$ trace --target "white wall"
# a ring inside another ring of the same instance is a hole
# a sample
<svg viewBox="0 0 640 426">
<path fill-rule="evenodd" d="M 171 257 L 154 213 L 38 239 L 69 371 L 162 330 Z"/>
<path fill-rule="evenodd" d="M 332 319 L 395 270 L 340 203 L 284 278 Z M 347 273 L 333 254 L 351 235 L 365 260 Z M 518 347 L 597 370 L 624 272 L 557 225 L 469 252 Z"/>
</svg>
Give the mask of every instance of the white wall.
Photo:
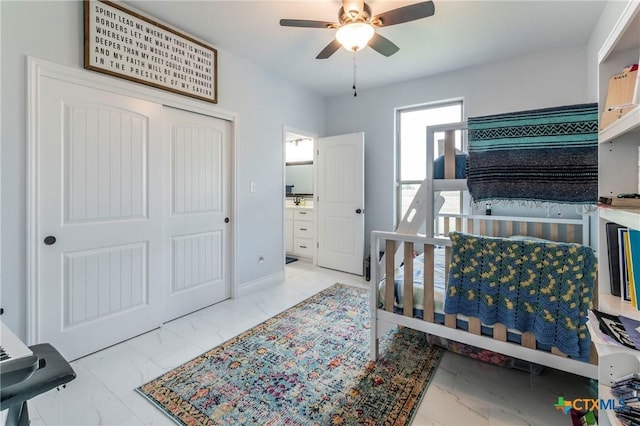
<svg viewBox="0 0 640 426">
<path fill-rule="evenodd" d="M 331 135 L 365 131 L 365 219 L 366 242 L 365 249 L 369 251 L 369 238 L 371 230 L 393 230 L 395 225 L 394 217 L 395 143 L 395 108 L 457 98 L 464 99 L 464 117 L 469 117 L 562 105 L 596 102 L 595 93 L 588 93 L 587 88 L 596 82 L 588 82 L 586 45 L 538 53 L 503 61 L 359 92 L 356 98 L 349 95 L 334 97 L 327 100 L 327 133 Z M 366 69 L 358 69 L 359 73 L 366 73 Z"/>
<path fill-rule="evenodd" d="M 239 57 L 219 49 L 219 108 L 240 114 L 237 140 L 237 176 L 238 211 L 234 219 L 238 224 L 239 284 L 248 285 L 265 277 L 282 275 L 283 255 L 283 124 L 317 134 L 324 134 L 325 114 L 324 99 L 303 90 Z M 81 1 L 50 1 L 38 2 L 1 0 L 0 5 L 2 98 L 1 197 L 1 303 L 6 312 L 1 319 L 23 338 L 26 330 L 26 236 L 27 212 L 26 65 L 28 55 L 82 69 L 83 47 L 83 10 Z M 257 191 L 250 193 L 250 181 L 256 181 Z M 265 261 L 259 265 L 258 258 L 262 255 Z"/>
</svg>

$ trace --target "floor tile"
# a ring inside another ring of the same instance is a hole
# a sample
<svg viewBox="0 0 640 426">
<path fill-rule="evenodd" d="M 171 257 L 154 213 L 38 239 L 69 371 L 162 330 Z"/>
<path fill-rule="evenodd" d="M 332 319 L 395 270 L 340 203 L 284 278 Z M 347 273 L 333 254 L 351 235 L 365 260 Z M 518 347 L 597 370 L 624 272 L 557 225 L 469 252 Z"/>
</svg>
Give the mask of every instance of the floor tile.
<svg viewBox="0 0 640 426">
<path fill-rule="evenodd" d="M 29 410 L 38 412 L 34 417 L 38 417 L 47 425 L 65 426 L 110 425 L 130 425 L 135 424 L 135 416 L 105 385 L 82 365 L 75 362 L 73 367 L 78 377 L 73 381 L 68 383 L 66 387 L 57 391 L 53 390 L 32 399 L 29 403 Z"/>
<path fill-rule="evenodd" d="M 91 425 L 174 425 L 173 421 L 134 389 L 160 375 L 338 282 L 368 289 L 371 283 L 358 276 L 322 268 L 300 260 L 287 265 L 284 281 L 239 298 L 221 302 L 165 324 L 160 328 L 73 362 L 78 377 L 64 389 L 43 394 L 30 402 L 31 423 L 36 426 Z M 570 425 L 569 419 L 553 407 L 558 395 L 568 398 L 589 397 L 594 387 L 589 380 L 549 368 L 538 376 L 489 364 L 446 351 L 413 421 L 413 426 L 484 425 Z"/>
<path fill-rule="evenodd" d="M 144 383 L 157 377 L 165 372 L 161 367 L 131 347 L 127 344 L 120 344 L 80 359 L 73 363 L 73 366 L 80 365 L 86 369 L 117 396 L 119 396 L 130 392 L 141 383 Z"/>
</svg>

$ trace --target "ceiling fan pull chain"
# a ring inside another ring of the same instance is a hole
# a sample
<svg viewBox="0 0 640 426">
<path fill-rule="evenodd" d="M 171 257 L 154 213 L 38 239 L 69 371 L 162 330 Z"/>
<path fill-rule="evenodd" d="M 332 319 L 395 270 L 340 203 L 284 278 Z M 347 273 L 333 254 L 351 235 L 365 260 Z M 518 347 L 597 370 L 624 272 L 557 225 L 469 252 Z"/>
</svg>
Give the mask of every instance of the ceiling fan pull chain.
<svg viewBox="0 0 640 426">
<path fill-rule="evenodd" d="M 357 97 L 356 86 L 356 52 L 354 49 L 353 54 L 353 83 L 354 97 Z"/>
</svg>

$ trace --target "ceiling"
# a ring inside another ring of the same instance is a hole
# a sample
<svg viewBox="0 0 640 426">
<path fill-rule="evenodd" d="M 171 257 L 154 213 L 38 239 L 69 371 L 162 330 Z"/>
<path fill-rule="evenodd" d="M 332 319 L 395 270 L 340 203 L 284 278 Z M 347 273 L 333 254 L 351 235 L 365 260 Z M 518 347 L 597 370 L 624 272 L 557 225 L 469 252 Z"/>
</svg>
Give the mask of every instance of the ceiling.
<svg viewBox="0 0 640 426">
<path fill-rule="evenodd" d="M 547 1 L 541 0 L 477 1 L 434 0 L 435 13 L 432 17 L 376 30 L 400 47 L 400 51 L 387 58 L 367 47 L 356 54 L 357 84 L 359 90 L 426 76 L 544 50 L 587 43 L 604 5 L 604 1 Z M 255 1 L 206 1 L 128 0 L 124 3 L 196 37 L 221 50 L 240 56 L 322 96 L 352 93 L 353 53 L 341 49 L 328 59 L 316 61 L 315 57 L 333 38 L 335 30 L 283 27 L 279 25 L 280 18 L 303 19 L 337 22 L 341 0 Z M 420 1 L 390 0 L 369 0 L 374 15 Z"/>
</svg>

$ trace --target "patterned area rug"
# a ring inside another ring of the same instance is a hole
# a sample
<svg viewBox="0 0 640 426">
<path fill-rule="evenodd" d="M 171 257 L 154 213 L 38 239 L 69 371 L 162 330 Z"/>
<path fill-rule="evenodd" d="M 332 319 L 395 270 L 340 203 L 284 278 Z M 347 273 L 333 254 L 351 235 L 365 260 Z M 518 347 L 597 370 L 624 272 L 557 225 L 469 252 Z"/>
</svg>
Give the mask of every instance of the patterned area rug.
<svg viewBox="0 0 640 426">
<path fill-rule="evenodd" d="M 425 334 L 408 329 L 390 332 L 380 341 L 380 356 L 377 362 L 369 361 L 370 328 L 368 290 L 340 284 L 331 287 L 150 382 L 136 389 L 180 425 L 408 425 L 417 409 L 442 356 L 443 348 L 428 345 Z"/>
</svg>

